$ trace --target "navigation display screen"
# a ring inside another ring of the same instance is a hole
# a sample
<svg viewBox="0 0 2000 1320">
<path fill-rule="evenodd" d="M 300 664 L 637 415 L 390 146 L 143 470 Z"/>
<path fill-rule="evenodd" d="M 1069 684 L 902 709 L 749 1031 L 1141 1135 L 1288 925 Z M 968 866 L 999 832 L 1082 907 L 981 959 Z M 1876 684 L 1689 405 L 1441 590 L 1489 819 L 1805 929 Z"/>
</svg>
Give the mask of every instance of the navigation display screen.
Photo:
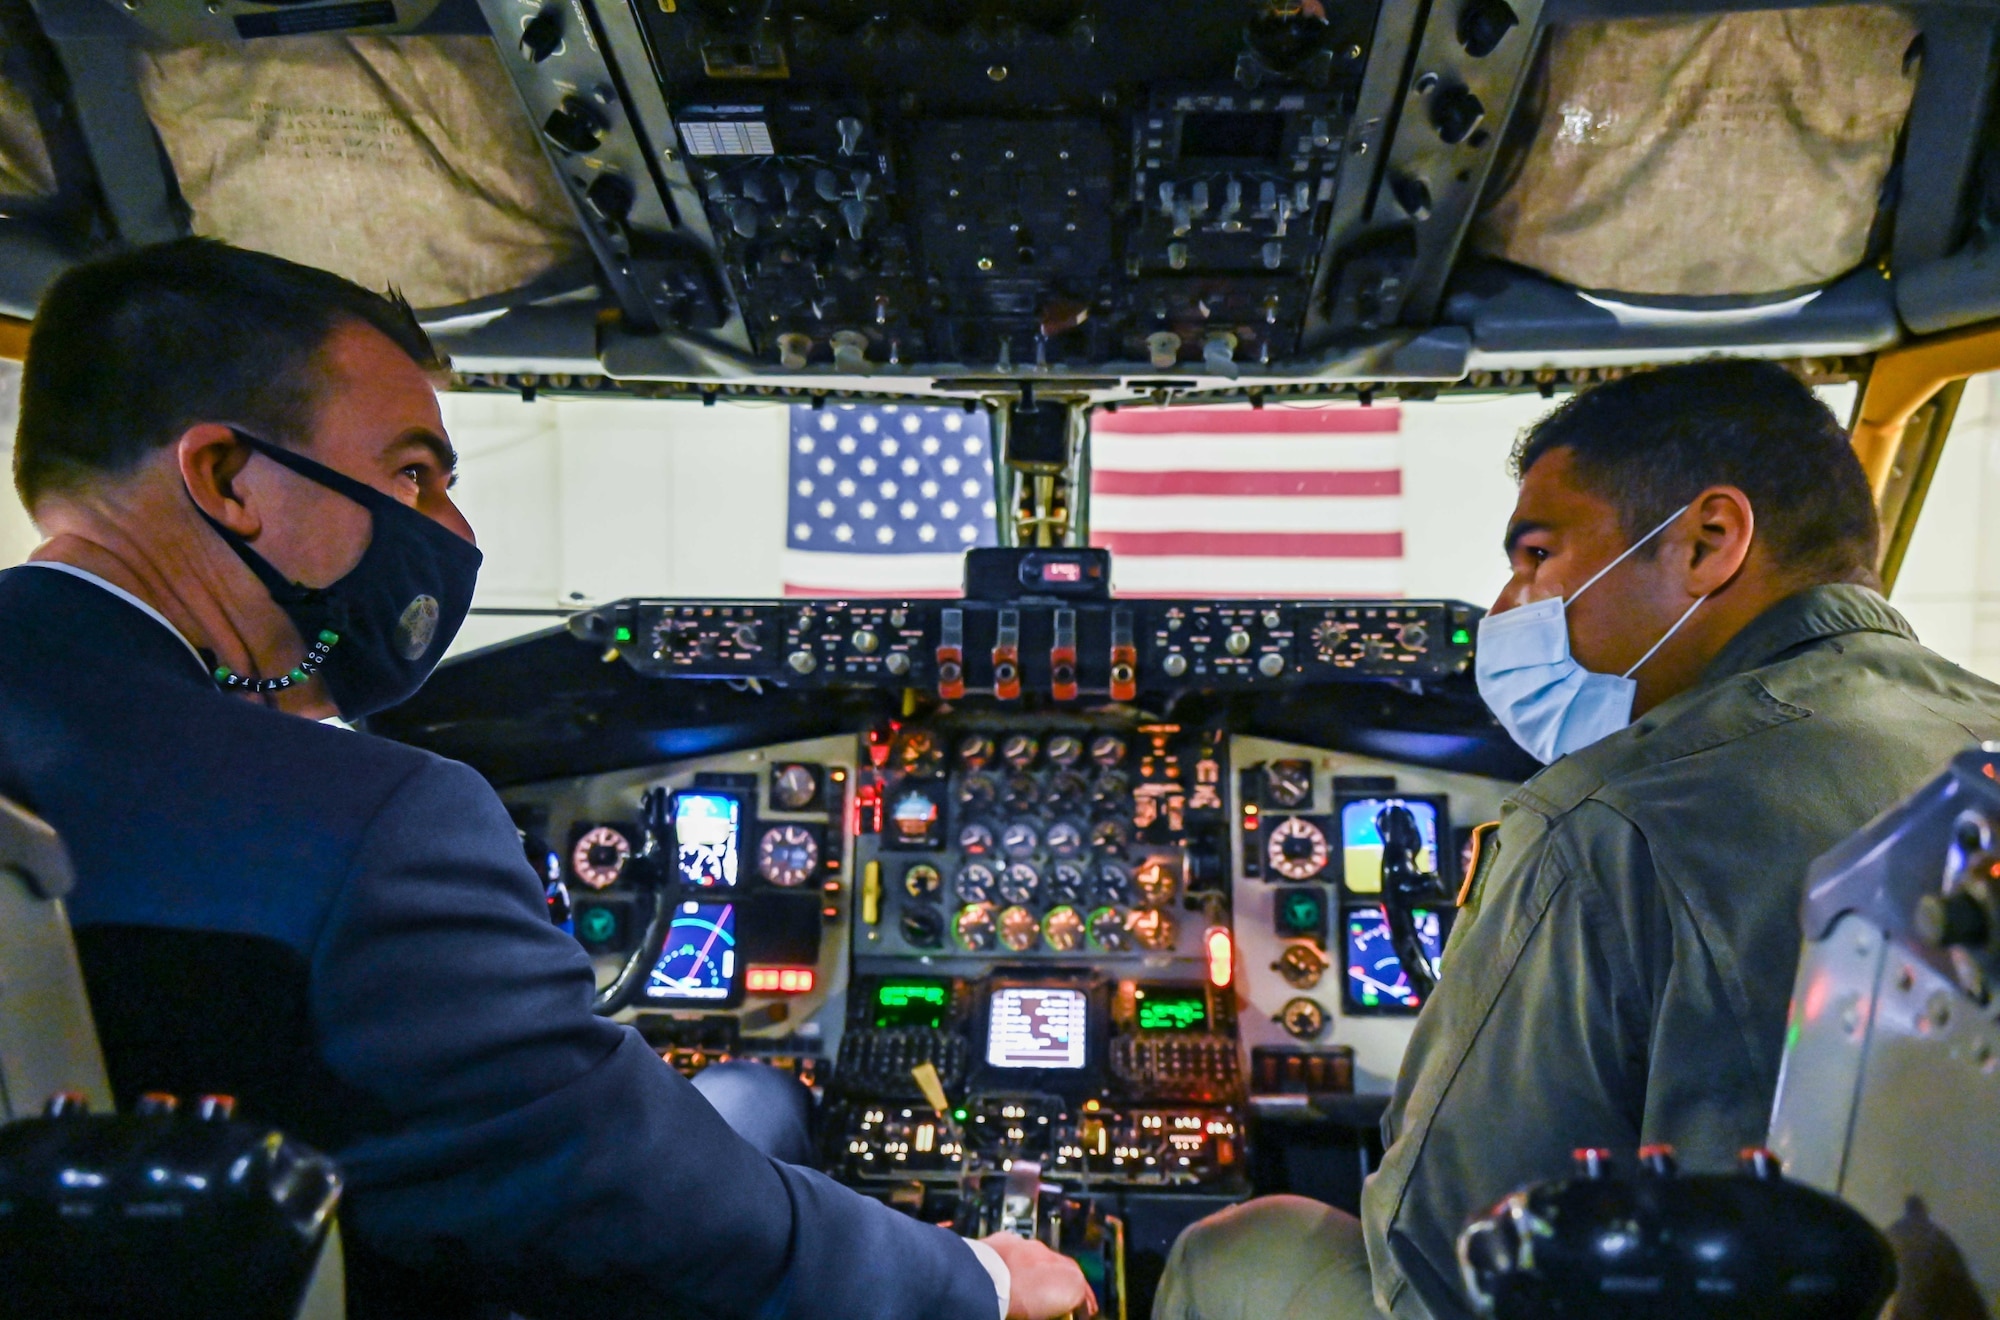
<svg viewBox="0 0 2000 1320">
<path fill-rule="evenodd" d="M 1438 864 L 1439 807 L 1434 801 L 1394 797 L 1372 797 L 1345 801 L 1339 811 L 1344 885 L 1350 893 L 1380 893 L 1382 888 L 1383 841 L 1376 824 L 1377 813 L 1391 805 L 1406 807 L 1414 816 L 1424 845 L 1415 862 L 1420 871 L 1436 873 Z"/>
<path fill-rule="evenodd" d="M 738 884 L 741 804 L 735 797 L 719 793 L 681 792 L 674 799 L 674 817 L 678 872 L 682 884 L 699 887 L 734 887 Z"/>
<path fill-rule="evenodd" d="M 875 998 L 874 1026 L 878 1028 L 921 1027 L 936 1029 L 942 1026 L 950 995 L 948 984 L 941 981 L 909 981 L 885 982 L 878 986 Z"/>
<path fill-rule="evenodd" d="M 1351 1007 L 1362 1009 L 1417 1009 L 1421 1002 L 1413 989 L 1392 942 L 1386 913 L 1380 907 L 1365 906 L 1348 909 L 1346 916 L 1347 994 Z M 1417 908 L 1415 914 L 1419 941 L 1433 964 L 1442 958 L 1443 942 L 1438 913 Z"/>
<path fill-rule="evenodd" d="M 986 1057 L 987 1065 L 999 1068 L 1082 1069 L 1086 1064 L 1087 995 L 1081 990 L 1063 988 L 1007 987 L 994 990 L 991 998 Z"/>
<path fill-rule="evenodd" d="M 1200 988 L 1165 986 L 1142 986 L 1135 989 L 1136 1025 L 1141 1031 L 1201 1031 L 1207 1027 L 1206 997 Z"/>
<path fill-rule="evenodd" d="M 727 1001 L 733 994 L 737 974 L 735 905 L 731 903 L 706 903 L 689 901 L 679 904 L 673 915 L 660 960 L 653 968 L 642 996 L 652 1002 Z"/>
</svg>

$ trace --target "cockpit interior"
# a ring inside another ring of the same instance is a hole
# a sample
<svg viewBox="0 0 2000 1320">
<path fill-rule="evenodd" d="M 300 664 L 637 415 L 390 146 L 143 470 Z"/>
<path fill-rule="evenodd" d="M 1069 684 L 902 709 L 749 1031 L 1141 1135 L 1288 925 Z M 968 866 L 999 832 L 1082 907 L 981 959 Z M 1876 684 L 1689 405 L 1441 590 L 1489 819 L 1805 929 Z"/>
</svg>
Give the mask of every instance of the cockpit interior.
<svg viewBox="0 0 2000 1320">
<path fill-rule="evenodd" d="M 669 1068 L 762 1060 L 812 1088 L 817 1166 L 876 1199 L 968 1235 L 1019 1230 L 1076 1257 L 1109 1316 L 1145 1317 L 1174 1238 L 1195 1219 L 1258 1194 L 1292 1191 L 1352 1210 L 1383 1149 L 1378 1126 L 1421 1007 L 1450 964 L 1451 921 L 1503 799 L 1539 768 L 1488 715 L 1471 678 L 1482 601 L 1303 592 L 1245 579 L 1226 592 L 1113 592 L 1114 551 L 1092 536 L 1092 438 L 1106 420 L 1187 407 L 1406 406 L 1466 395 L 1567 394 L 1642 367 L 1718 356 L 1773 359 L 1814 386 L 1853 386 L 1850 425 L 1878 504 L 1889 583 L 1908 549 L 1967 377 L 2000 364 L 1999 142 L 1990 123 L 2000 6 L 1981 2 L 1785 7 L 1725 0 L 421 0 L 0 0 L 0 351 L 18 359 L 41 294 L 64 268 L 112 245 L 207 234 L 401 290 L 452 365 L 449 388 L 498 398 L 955 407 L 987 422 L 995 544 L 968 550 L 953 588 L 748 598 L 658 594 L 586 601 L 554 626 L 458 656 L 366 730 L 471 765 L 500 792 L 557 923 L 593 960 L 598 1012 L 633 1025 Z"/>
</svg>

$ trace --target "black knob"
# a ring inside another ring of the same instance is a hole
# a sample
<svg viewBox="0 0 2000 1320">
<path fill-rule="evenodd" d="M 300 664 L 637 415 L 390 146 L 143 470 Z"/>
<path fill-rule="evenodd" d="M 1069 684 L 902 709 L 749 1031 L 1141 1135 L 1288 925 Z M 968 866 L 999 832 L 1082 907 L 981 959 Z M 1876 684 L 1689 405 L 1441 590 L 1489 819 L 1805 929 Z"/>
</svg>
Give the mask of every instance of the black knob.
<svg viewBox="0 0 2000 1320">
<path fill-rule="evenodd" d="M 206 1121 L 229 1121 L 233 1116 L 237 1102 L 233 1096 L 217 1094 L 202 1095 L 197 1101 L 195 1112 L 198 1117 Z"/>
<path fill-rule="evenodd" d="M 44 1115 L 49 1118 L 80 1117 L 87 1116 L 90 1111 L 89 1099 L 81 1092 L 66 1091 L 53 1094 L 45 1104 Z"/>
<path fill-rule="evenodd" d="M 1782 1177 L 1783 1164 L 1773 1152 L 1765 1148 L 1755 1147 L 1743 1150 L 1739 1156 L 1739 1167 L 1745 1173 L 1762 1180 L 1775 1180 Z"/>
<path fill-rule="evenodd" d="M 1985 910 L 1972 895 L 1962 890 L 1949 894 L 1929 894 L 1920 899 L 1914 914 L 1915 933 L 1926 943 L 1934 947 L 1968 946 L 1977 947 L 1987 942 L 1991 934 Z"/>
<path fill-rule="evenodd" d="M 586 190 L 586 201 L 595 215 L 609 225 L 623 225 L 636 202 L 636 193 L 632 184 L 622 175 L 606 172 L 596 176 Z"/>
<path fill-rule="evenodd" d="M 1476 58 L 1483 58 L 1490 54 L 1519 22 L 1518 14 L 1503 0 L 1473 0 L 1461 12 L 1457 29 L 1458 39 L 1468 54 Z"/>
<path fill-rule="evenodd" d="M 148 1092 L 141 1096 L 135 1107 L 135 1112 L 141 1117 L 165 1117 L 173 1115 L 177 1111 L 179 1103 L 177 1097 L 172 1094 L 163 1092 Z"/>
<path fill-rule="evenodd" d="M 608 124 L 602 112 L 580 96 L 572 95 L 564 98 L 560 106 L 548 116 L 543 125 L 543 134 L 553 144 L 566 152 L 581 154 L 594 150 L 601 143 Z"/>
<path fill-rule="evenodd" d="M 1439 90 L 1431 102 L 1431 118 L 1442 140 L 1448 144 L 1456 144 L 1466 139 L 1477 126 L 1484 115 L 1484 106 L 1480 99 L 1466 87 L 1455 85 Z"/>
<path fill-rule="evenodd" d="M 551 7 L 540 11 L 524 25 L 520 41 L 520 47 L 525 58 L 538 64 L 550 57 L 563 43 L 561 10 Z"/>
<path fill-rule="evenodd" d="M 1640 1163 L 1644 1169 L 1658 1176 L 1672 1176 L 1678 1169 L 1674 1148 L 1666 1143 L 1640 1146 L 1638 1153 Z"/>
<path fill-rule="evenodd" d="M 906 909 L 902 915 L 900 926 L 905 942 L 914 947 L 931 948 L 941 946 L 943 937 L 943 917 L 937 910 L 927 907 Z"/>
</svg>

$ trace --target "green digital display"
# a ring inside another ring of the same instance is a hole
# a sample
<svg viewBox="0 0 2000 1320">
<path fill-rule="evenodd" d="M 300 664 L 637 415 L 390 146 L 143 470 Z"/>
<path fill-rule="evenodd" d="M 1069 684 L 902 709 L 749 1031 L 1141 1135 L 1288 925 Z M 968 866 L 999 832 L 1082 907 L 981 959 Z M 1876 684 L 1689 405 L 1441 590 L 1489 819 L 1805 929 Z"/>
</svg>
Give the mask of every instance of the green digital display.
<svg viewBox="0 0 2000 1320">
<path fill-rule="evenodd" d="M 1197 1031 L 1207 1026 L 1207 1011 L 1204 993 L 1201 989 L 1164 986 L 1137 988 L 1135 995 L 1137 1026 L 1141 1031 Z"/>
<path fill-rule="evenodd" d="M 877 1028 L 909 1027 L 938 1028 L 942 1026 L 949 1000 L 949 985 L 941 981 L 891 981 L 880 984 L 876 990 L 874 1024 Z"/>
</svg>

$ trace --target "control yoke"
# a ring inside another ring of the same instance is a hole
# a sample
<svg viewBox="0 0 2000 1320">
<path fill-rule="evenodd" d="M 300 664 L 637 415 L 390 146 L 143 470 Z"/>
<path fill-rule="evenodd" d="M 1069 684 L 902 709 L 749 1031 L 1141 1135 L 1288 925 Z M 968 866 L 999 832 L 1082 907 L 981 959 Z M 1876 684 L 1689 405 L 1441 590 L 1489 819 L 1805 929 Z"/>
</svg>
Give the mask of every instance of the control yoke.
<svg viewBox="0 0 2000 1320">
<path fill-rule="evenodd" d="M 671 833 L 671 791 L 655 786 L 644 793 L 640 801 L 641 843 L 628 864 L 628 871 L 646 917 L 640 937 L 613 979 L 598 989 L 593 1001 L 593 1012 L 608 1016 L 627 1006 L 660 956 L 666 939 L 672 907 L 671 887 L 674 845 Z"/>
<path fill-rule="evenodd" d="M 1390 803 L 1377 812 L 1375 824 L 1382 843 L 1382 891 L 1392 944 L 1419 1000 L 1427 1000 L 1435 988 L 1440 969 L 1427 954 L 1417 931 L 1417 914 L 1420 910 L 1435 913 L 1440 923 L 1440 943 L 1447 932 L 1453 904 L 1437 872 L 1420 870 L 1417 861 L 1425 845 L 1413 811 L 1399 803 Z"/>
</svg>

